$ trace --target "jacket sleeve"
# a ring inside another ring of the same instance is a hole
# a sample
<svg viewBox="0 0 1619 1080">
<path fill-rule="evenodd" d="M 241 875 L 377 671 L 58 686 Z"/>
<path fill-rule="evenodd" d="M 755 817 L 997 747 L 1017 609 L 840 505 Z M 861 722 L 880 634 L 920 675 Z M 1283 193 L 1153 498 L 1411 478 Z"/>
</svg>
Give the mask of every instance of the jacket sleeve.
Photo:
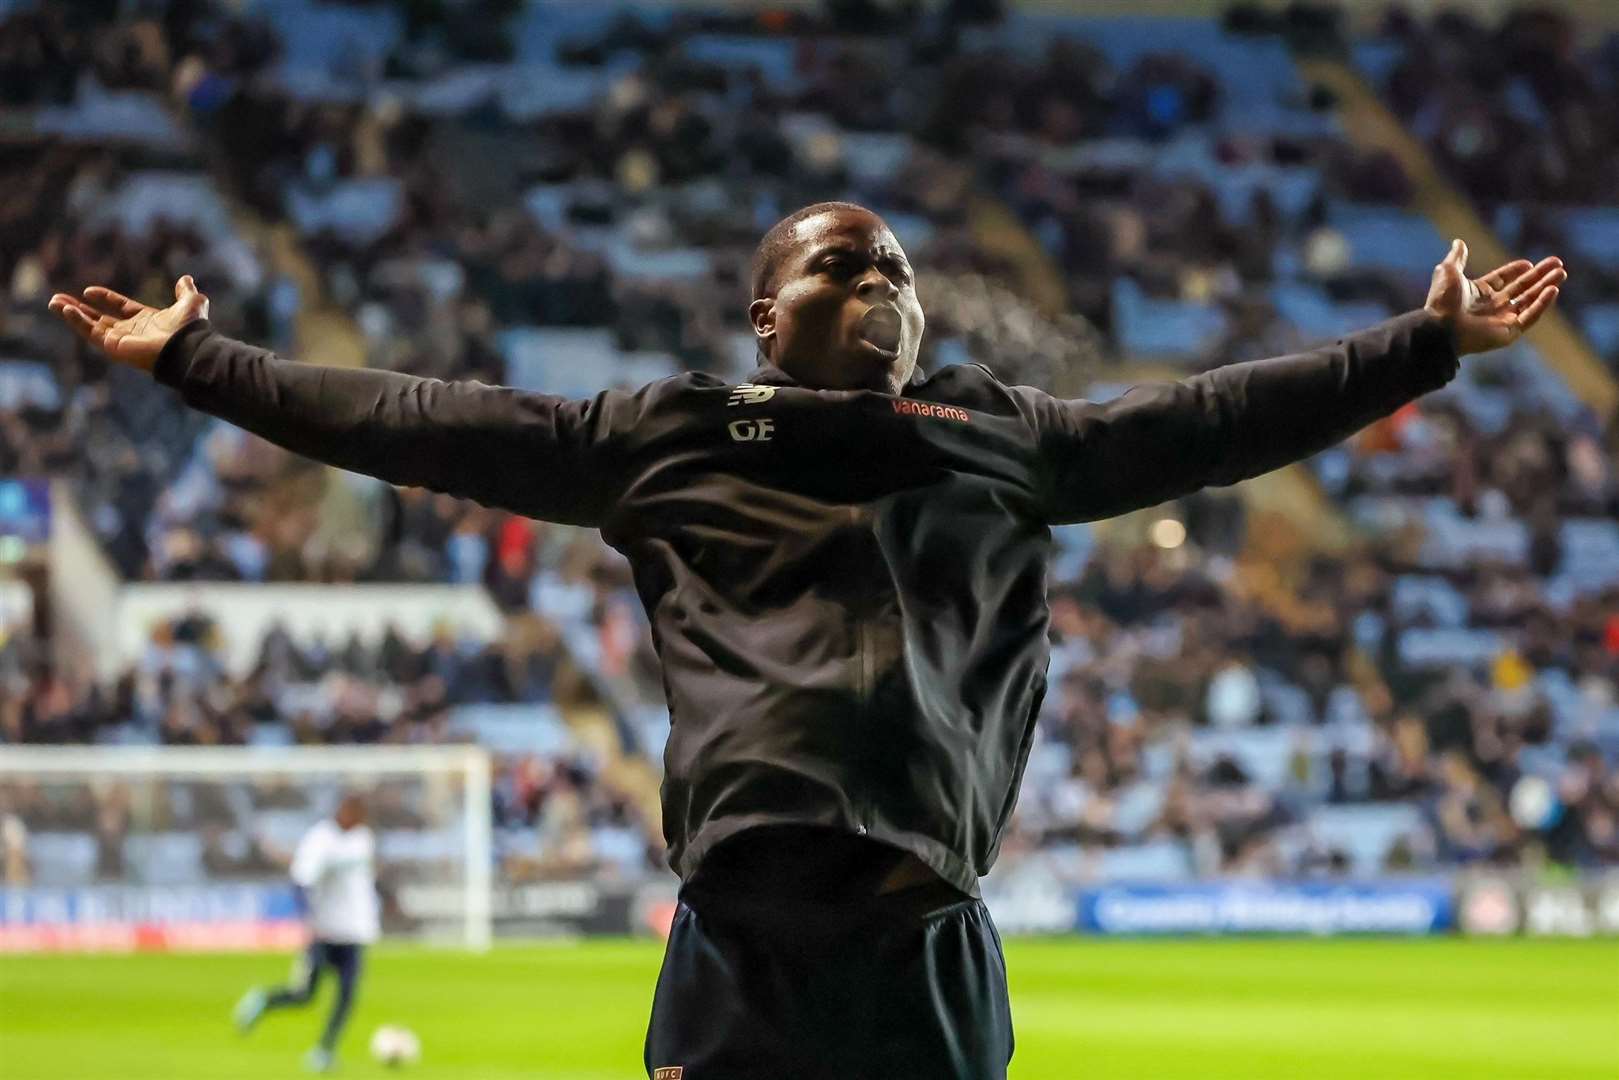
<svg viewBox="0 0 1619 1080">
<path fill-rule="evenodd" d="M 618 491 L 623 470 L 616 435 L 629 427 L 640 404 L 635 396 L 615 391 L 576 401 L 473 381 L 443 381 L 372 369 L 335 367 L 295 362 L 215 333 L 203 319 L 183 327 L 166 345 L 152 372 L 159 381 L 177 389 L 188 405 L 226 420 L 302 456 L 399 485 L 419 486 L 536 518 L 577 525 L 598 526 Z"/>
<path fill-rule="evenodd" d="M 1014 388 L 1035 428 L 1049 523 L 1056 524 L 1099 519 L 1158 504 L 1208 485 L 1230 485 L 1307 457 L 1339 441 L 1421 395 L 1444 386 L 1458 371 L 1458 360 L 1449 331 L 1440 321 L 1418 310 L 1305 353 L 1230 365 L 1185 380 L 1136 387 L 1107 404 L 1059 399 L 1029 387 Z"/>
</svg>

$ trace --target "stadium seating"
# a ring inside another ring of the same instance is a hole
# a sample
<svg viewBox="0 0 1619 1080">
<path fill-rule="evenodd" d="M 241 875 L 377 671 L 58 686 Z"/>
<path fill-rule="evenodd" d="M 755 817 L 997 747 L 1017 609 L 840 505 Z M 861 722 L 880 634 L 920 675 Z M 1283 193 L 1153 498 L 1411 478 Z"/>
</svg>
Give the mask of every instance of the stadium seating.
<svg viewBox="0 0 1619 1080">
<path fill-rule="evenodd" d="M 1603 87 L 1612 87 L 1615 51 L 1594 27 L 1580 27 L 1557 11 L 1521 4 L 1494 27 L 1458 12 L 1434 21 L 1390 18 L 1375 33 L 1352 43 L 1354 65 L 1431 150 L 1441 166 L 1475 200 L 1507 244 L 1537 257 L 1555 249 L 1578 261 L 1581 272 L 1565 291 L 1564 302 L 1599 354 L 1619 372 L 1619 343 L 1606 310 L 1619 277 L 1619 211 L 1601 201 L 1611 196 L 1615 157 L 1611 101 Z M 1478 85 L 1479 72 L 1489 71 L 1487 90 Z"/>
<path fill-rule="evenodd" d="M 146 87 L 100 86 L 92 60 L 71 99 L 22 101 L 33 133 L 68 152 L 29 166 L 39 230 L 6 246 L 7 264 L 40 269 L 12 282 L 0 377 L 0 461 L 66 476 L 114 566 L 128 579 L 482 581 L 510 616 L 542 619 L 615 717 L 625 751 L 657 766 L 669 727 L 644 620 L 621 557 L 577 530 L 524 527 L 470 504 L 345 478 L 348 495 L 390 526 L 352 565 L 320 554 L 318 513 L 274 531 L 250 527 L 265 506 L 309 489 L 300 463 L 191 414 L 144 381 L 89 370 L 41 310 L 45 289 L 96 275 L 155 299 L 175 272 L 197 273 L 225 330 L 289 349 L 318 298 L 344 313 L 372 365 L 578 396 L 697 368 L 740 379 L 756 356 L 741 314 L 750 245 L 778 215 L 818 197 L 852 197 L 882 210 L 920 269 L 922 300 L 1004 272 L 1004 248 L 984 245 L 965 208 L 981 200 L 1004 206 L 1051 267 L 1069 318 L 1103 346 L 1060 387 L 1104 401 L 1123 391 L 1136 359 L 1196 370 L 1331 338 L 1414 305 L 1446 240 L 1404 202 L 1398 167 L 1363 157 L 1277 36 L 1240 34 L 1212 19 L 1133 19 L 1017 14 L 938 43 L 825 32 L 790 40 L 743 16 L 698 17 L 662 5 L 526 4 L 482 46 L 421 42 L 389 5 L 254 0 L 221 23 L 246 36 L 260 19 L 275 53 L 204 52 L 204 78 L 179 90 L 179 65 Z M 1362 533 L 1350 551 L 1312 554 L 1281 589 L 1198 520 L 1193 501 L 1163 510 L 1189 523 L 1184 547 L 1121 549 L 1084 525 L 1061 530 L 1051 583 L 1054 656 L 1046 702 L 1006 849 L 1044 848 L 1082 879 L 1171 880 L 1262 865 L 1286 874 L 1426 871 L 1457 857 L 1438 807 L 1461 783 L 1441 762 L 1458 743 L 1485 785 L 1490 858 L 1605 859 L 1576 832 L 1519 828 L 1504 809 L 1517 775 L 1574 776 L 1581 753 L 1619 750 L 1619 708 L 1612 701 L 1619 627 L 1619 470 L 1613 417 L 1595 417 L 1528 344 L 1468 363 L 1452 386 L 1313 462 L 1324 493 Z M 604 870 L 643 871 L 659 832 L 595 771 L 554 698 L 554 669 L 521 701 L 482 675 L 492 656 L 440 657 L 444 670 L 399 677 L 297 641 L 307 672 L 271 689 L 218 674 L 199 645 L 132 662 L 121 697 L 75 689 L 71 730 L 101 742 L 475 739 L 497 752 L 497 849 L 513 859 L 542 859 L 545 809 L 582 792 L 589 844 Z M 1545 211 L 1513 193 L 1493 215 L 1505 239 L 1536 254 L 1552 240 L 1613 279 L 1615 209 L 1564 198 Z M 1009 304 L 931 306 L 926 364 L 975 360 L 1022 380 L 1027 350 L 998 323 Z M 94 879 L 97 841 L 80 831 L 34 827 L 29 849 L 41 882 Z M 25 690 L 5 741 L 65 730 L 16 640 L 0 650 L 0 671 Z M 163 881 L 201 872 L 194 845 L 154 833 L 123 855 Z M 1382 89 L 1422 52 L 1422 37 L 1354 42 L 1354 61 Z M 1608 298 L 1571 294 L 1578 323 L 1601 354 L 1619 358 L 1619 308 Z M 310 275 L 298 285 L 240 222 L 293 232 Z M 441 858 L 448 834 L 402 827 L 384 832 L 385 856 Z M 1429 101 L 1391 94 L 1413 132 L 1440 147 Z M 409 705 L 334 722 L 344 689 Z M 258 812 L 253 826 L 284 847 L 306 810 Z M 927 87 L 939 115 L 909 107 L 898 86 Z M 0 34 L 22 33 L 48 13 L 0 15 Z M 1538 103 L 1519 89 L 1502 106 L 1529 115 Z M 188 721 L 212 694 L 234 704 Z"/>
</svg>

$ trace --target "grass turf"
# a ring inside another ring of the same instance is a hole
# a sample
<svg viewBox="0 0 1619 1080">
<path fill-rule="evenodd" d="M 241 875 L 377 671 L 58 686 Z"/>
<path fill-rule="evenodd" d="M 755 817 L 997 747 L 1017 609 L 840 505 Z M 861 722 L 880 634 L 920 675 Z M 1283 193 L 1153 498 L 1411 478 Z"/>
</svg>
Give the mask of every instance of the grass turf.
<svg viewBox="0 0 1619 1080">
<path fill-rule="evenodd" d="M 1541 940 L 1123 941 L 1056 939 L 1007 942 L 1017 1040 L 1012 1080 L 1351 1078 L 1606 1078 L 1619 1077 L 1619 943 Z M 425 1057 L 405 1078 L 628 1080 L 641 1076 L 640 1045 L 661 953 L 654 943 L 606 941 L 577 944 L 506 945 L 483 957 L 404 946 L 376 948 L 342 1050 L 340 1076 L 357 1080 L 399 1075 L 368 1060 L 368 1034 L 381 1022 L 403 1022 L 422 1036 Z M 301 1054 L 313 1043 L 332 989 L 329 979 L 312 1009 L 272 1014 L 245 1040 L 228 1027 L 229 1008 L 246 985 L 281 979 L 287 961 L 259 955 L 0 956 L 0 1079 L 19 1080 L 251 1080 L 299 1076 Z"/>
</svg>

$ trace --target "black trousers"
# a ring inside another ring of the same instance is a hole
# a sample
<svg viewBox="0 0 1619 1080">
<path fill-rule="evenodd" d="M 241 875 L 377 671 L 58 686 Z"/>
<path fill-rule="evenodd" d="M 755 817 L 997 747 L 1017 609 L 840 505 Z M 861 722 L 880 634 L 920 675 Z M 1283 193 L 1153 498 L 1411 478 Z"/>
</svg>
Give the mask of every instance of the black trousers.
<svg viewBox="0 0 1619 1080">
<path fill-rule="evenodd" d="M 740 895 L 697 887 L 695 880 L 682 888 L 654 1000 L 645 1049 L 647 1073 L 658 1080 L 994 1080 L 1005 1077 L 1014 1043 L 1001 941 L 984 904 L 946 887 L 925 886 L 851 902 Z"/>
<path fill-rule="evenodd" d="M 330 967 L 338 976 L 338 991 L 320 1040 L 320 1045 L 327 1050 L 333 1050 L 352 1008 L 362 964 L 363 947 L 357 944 L 327 942 L 318 940 L 311 943 L 295 969 L 294 976 L 287 986 L 270 992 L 266 1004 L 267 1009 L 306 1005 L 311 1000 L 323 971 Z"/>
</svg>

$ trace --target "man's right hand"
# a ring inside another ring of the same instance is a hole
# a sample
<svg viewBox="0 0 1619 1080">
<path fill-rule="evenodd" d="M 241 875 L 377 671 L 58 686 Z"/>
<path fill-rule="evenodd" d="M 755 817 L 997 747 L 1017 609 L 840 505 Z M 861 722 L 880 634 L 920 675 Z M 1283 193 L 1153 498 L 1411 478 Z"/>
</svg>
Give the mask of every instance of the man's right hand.
<svg viewBox="0 0 1619 1080">
<path fill-rule="evenodd" d="M 111 360 L 150 372 L 169 339 L 184 326 L 208 315 L 208 298 L 198 291 L 191 275 L 180 277 L 175 286 L 175 303 L 164 309 L 154 309 L 102 286 L 90 286 L 79 299 L 64 293 L 53 294 L 48 308 L 56 314 L 79 336 L 99 349 Z"/>
</svg>

